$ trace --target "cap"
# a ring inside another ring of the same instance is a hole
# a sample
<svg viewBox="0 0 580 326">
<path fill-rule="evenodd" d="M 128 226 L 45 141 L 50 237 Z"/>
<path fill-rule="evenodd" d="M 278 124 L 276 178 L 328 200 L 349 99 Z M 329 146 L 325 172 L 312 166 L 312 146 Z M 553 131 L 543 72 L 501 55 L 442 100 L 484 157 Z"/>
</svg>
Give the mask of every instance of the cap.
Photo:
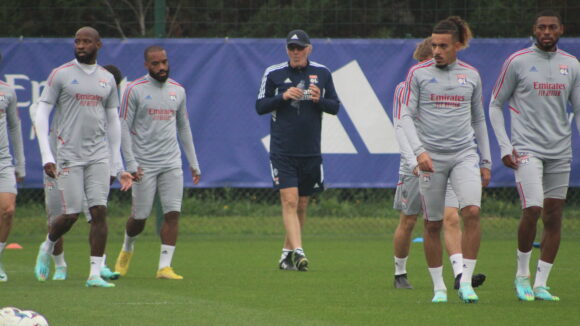
<svg viewBox="0 0 580 326">
<path fill-rule="evenodd" d="M 287 43 L 287 45 L 291 44 L 295 44 L 304 47 L 311 44 L 310 41 L 308 34 L 304 31 L 302 30 L 292 30 L 288 35 L 286 39 Z"/>
</svg>

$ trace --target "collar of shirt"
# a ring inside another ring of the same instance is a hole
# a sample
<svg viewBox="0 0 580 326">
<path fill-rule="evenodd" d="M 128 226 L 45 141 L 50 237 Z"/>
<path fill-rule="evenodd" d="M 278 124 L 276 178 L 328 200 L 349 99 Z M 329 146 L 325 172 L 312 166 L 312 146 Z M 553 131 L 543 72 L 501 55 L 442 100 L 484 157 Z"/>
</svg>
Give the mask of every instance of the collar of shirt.
<svg viewBox="0 0 580 326">
<path fill-rule="evenodd" d="M 79 63 L 77 59 L 74 59 L 74 60 L 78 67 L 82 69 L 85 73 L 90 74 L 94 73 L 95 72 L 97 68 L 97 64 L 96 63 L 92 65 L 87 64 Z"/>
<path fill-rule="evenodd" d="M 548 59 L 554 56 L 558 53 L 558 49 L 559 49 L 556 45 L 555 51 L 548 52 L 541 49 L 534 43 L 531 48 L 533 51 L 544 58 L 548 58 Z"/>
</svg>

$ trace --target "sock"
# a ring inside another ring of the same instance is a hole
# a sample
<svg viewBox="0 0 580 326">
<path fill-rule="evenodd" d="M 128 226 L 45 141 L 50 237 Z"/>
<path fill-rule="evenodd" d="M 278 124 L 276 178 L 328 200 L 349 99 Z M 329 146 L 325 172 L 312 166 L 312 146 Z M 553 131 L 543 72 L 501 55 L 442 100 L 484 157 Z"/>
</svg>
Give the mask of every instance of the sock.
<svg viewBox="0 0 580 326">
<path fill-rule="evenodd" d="M 463 257 L 462 253 L 458 253 L 450 256 L 449 258 L 452 266 L 454 278 L 458 275 L 462 273 L 463 269 Z"/>
<path fill-rule="evenodd" d="M 175 246 L 166 245 L 162 244 L 161 246 L 161 250 L 159 264 L 159 269 L 160 269 L 171 266 L 172 259 L 175 248 Z"/>
<path fill-rule="evenodd" d="M 395 256 L 394 258 L 395 264 L 395 276 L 405 274 L 407 273 L 406 268 L 406 264 L 408 257 L 408 256 L 403 258 L 399 258 Z"/>
<path fill-rule="evenodd" d="M 518 250 L 517 251 L 517 270 L 516 277 L 529 277 L 530 275 L 529 263 L 530 261 L 532 251 L 530 250 L 529 252 L 525 253 Z"/>
<path fill-rule="evenodd" d="M 134 250 L 134 243 L 137 237 L 137 236 L 132 237 L 127 235 L 127 233 L 125 233 L 123 245 L 123 251 L 129 252 L 133 252 Z"/>
<path fill-rule="evenodd" d="M 91 256 L 90 259 L 90 278 L 95 277 L 100 277 L 100 271 L 103 257 L 93 256 Z"/>
<path fill-rule="evenodd" d="M 47 252 L 47 253 L 51 253 L 53 252 L 56 241 L 54 241 L 50 240 L 48 234 L 46 238 L 46 239 L 41 245 L 41 250 Z"/>
<path fill-rule="evenodd" d="M 64 255 L 64 250 L 61 254 L 57 255 L 52 255 L 53 260 L 55 265 L 55 267 L 67 267 L 67 266 Z"/>
<path fill-rule="evenodd" d="M 461 278 L 460 283 L 466 283 L 471 284 L 472 280 L 472 276 L 476 265 L 477 260 L 473 259 L 468 259 L 464 258 L 463 261 L 463 269 Z"/>
<path fill-rule="evenodd" d="M 294 251 L 299 254 L 301 254 L 305 256 L 304 250 L 300 247 L 299 247 L 294 250 Z"/>
<path fill-rule="evenodd" d="M 547 285 L 547 280 L 549 276 L 553 264 L 548 263 L 541 260 L 539 260 L 538 263 L 536 275 L 535 277 L 534 288 L 539 287 L 546 287 Z"/>
<path fill-rule="evenodd" d="M 443 280 L 442 272 L 443 268 L 443 266 L 439 266 L 441 267 L 432 268 L 428 268 L 430 274 L 433 282 L 434 287 L 434 291 L 443 290 L 447 290 Z"/>
<path fill-rule="evenodd" d="M 1 256 L 3 252 L 6 245 L 6 242 L 0 242 L 0 256 Z"/>
<path fill-rule="evenodd" d="M 279 263 L 280 262 L 281 262 L 285 259 L 286 259 L 288 255 L 293 251 L 290 249 L 283 248 L 282 251 L 280 259 Z"/>
<path fill-rule="evenodd" d="M 106 265 L 106 254 L 104 254 L 102 258 L 102 262 L 101 267 L 105 267 Z"/>
</svg>

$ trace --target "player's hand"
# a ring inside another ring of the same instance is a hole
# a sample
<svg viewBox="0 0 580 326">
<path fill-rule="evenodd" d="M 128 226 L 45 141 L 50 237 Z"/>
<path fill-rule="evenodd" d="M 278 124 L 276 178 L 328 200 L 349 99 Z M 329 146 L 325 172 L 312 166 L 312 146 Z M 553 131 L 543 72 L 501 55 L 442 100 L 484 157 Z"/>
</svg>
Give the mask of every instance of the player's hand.
<svg viewBox="0 0 580 326">
<path fill-rule="evenodd" d="M 199 183 L 201 176 L 200 172 L 198 170 L 191 168 L 190 169 L 192 175 L 193 181 L 193 182 L 196 186 Z"/>
<path fill-rule="evenodd" d="M 126 191 L 130 189 L 132 186 L 134 177 L 133 176 L 133 175 L 125 171 L 124 171 L 120 173 L 120 177 L 119 181 L 121 185 L 120 191 Z"/>
<path fill-rule="evenodd" d="M 136 182 L 140 181 L 142 178 L 144 174 L 144 173 L 141 167 L 138 167 L 137 171 L 132 173 L 133 180 Z"/>
<path fill-rule="evenodd" d="M 519 157 L 517 152 L 514 148 L 511 155 L 507 155 L 502 158 L 502 161 L 505 166 L 512 169 L 516 170 L 518 167 L 518 159 Z"/>
<path fill-rule="evenodd" d="M 56 178 L 56 167 L 55 163 L 46 163 L 43 168 L 45 172 L 48 176 L 52 178 Z"/>
<path fill-rule="evenodd" d="M 420 171 L 427 172 L 434 172 L 433 163 L 431 158 L 427 152 L 423 152 L 418 156 L 417 157 L 418 166 Z"/>
<path fill-rule="evenodd" d="M 15 172 L 15 176 L 17 184 L 18 183 L 22 183 L 24 181 L 24 177 L 23 176 L 19 176 L 21 175 L 17 172 Z"/>
<path fill-rule="evenodd" d="M 317 85 L 313 84 L 310 84 L 309 88 L 310 92 L 310 97 L 313 102 L 317 103 L 320 101 L 320 97 L 321 93 L 320 89 Z"/>
<path fill-rule="evenodd" d="M 416 165 L 413 169 L 412 171 L 413 175 L 417 176 L 418 178 L 419 174 L 419 165 Z"/>
<path fill-rule="evenodd" d="M 303 97 L 304 93 L 305 92 L 301 89 L 296 87 L 289 87 L 283 94 L 283 99 L 286 100 L 299 100 Z"/>
<path fill-rule="evenodd" d="M 480 168 L 481 175 L 482 181 L 482 185 L 483 187 L 487 187 L 489 185 L 491 177 L 491 173 L 490 169 L 486 168 Z"/>
</svg>

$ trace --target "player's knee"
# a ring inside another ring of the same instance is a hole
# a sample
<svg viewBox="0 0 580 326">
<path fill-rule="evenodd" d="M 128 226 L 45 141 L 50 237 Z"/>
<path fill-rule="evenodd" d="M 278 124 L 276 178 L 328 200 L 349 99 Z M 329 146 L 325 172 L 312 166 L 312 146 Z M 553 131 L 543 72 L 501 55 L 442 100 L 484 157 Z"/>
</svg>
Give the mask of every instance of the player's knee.
<svg viewBox="0 0 580 326">
<path fill-rule="evenodd" d="M 425 231 L 431 234 L 437 233 L 438 235 L 441 231 L 442 227 L 442 221 L 425 221 Z"/>
<path fill-rule="evenodd" d="M 1 218 L 5 221 L 9 221 L 11 222 L 15 212 L 15 205 L 6 205 L 2 211 L 1 216 Z"/>
<path fill-rule="evenodd" d="M 524 209 L 523 210 L 523 218 L 526 219 L 537 220 L 540 216 L 542 212 L 542 207 L 536 206 L 532 206 Z"/>
<path fill-rule="evenodd" d="M 469 219 L 475 218 L 479 218 L 480 212 L 480 207 L 474 205 L 470 205 L 465 207 L 461 209 L 462 216 L 464 220 Z"/>
<path fill-rule="evenodd" d="M 401 223 L 402 229 L 406 232 L 412 232 L 416 224 L 416 220 L 417 216 L 416 215 L 412 215 L 410 216 L 406 216 L 402 219 Z"/>
<path fill-rule="evenodd" d="M 77 213 L 73 214 L 67 214 L 63 215 L 62 219 L 67 225 L 71 225 L 75 223 L 78 220 L 79 214 Z"/>
<path fill-rule="evenodd" d="M 173 224 L 177 224 L 179 219 L 180 213 L 176 211 L 172 211 L 165 214 L 164 213 L 164 218 L 167 224 L 168 223 Z"/>
</svg>

